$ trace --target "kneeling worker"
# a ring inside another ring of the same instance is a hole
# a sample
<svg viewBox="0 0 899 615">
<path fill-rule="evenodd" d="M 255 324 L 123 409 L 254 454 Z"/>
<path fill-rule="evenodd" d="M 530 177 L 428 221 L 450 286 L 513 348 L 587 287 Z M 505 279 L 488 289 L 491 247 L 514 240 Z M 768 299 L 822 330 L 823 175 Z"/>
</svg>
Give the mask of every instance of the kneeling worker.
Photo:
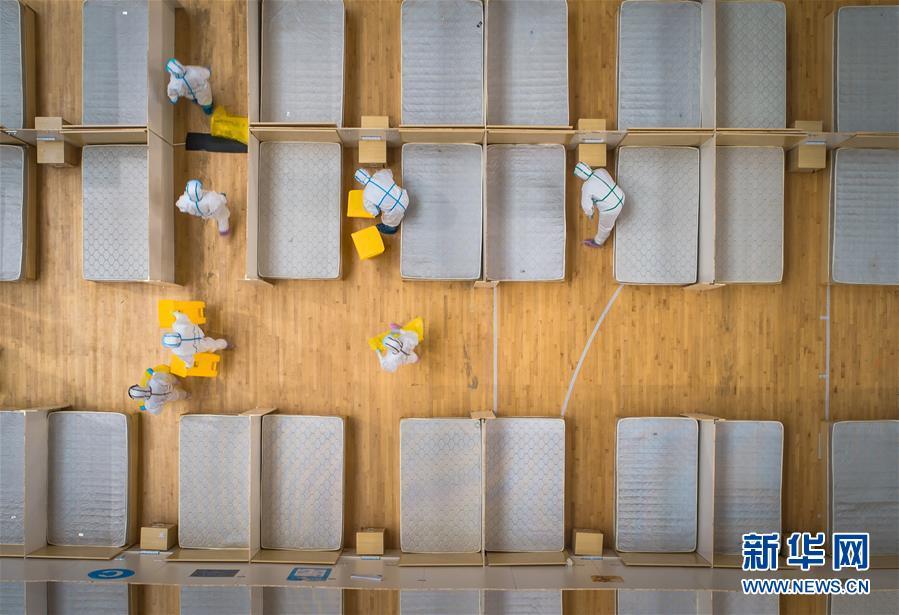
<svg viewBox="0 0 899 615">
<path fill-rule="evenodd" d="M 188 399 L 190 394 L 179 387 L 178 378 L 170 373 L 158 371 L 148 368 L 146 373 L 150 376 L 145 386 L 136 384 L 130 387 L 128 393 L 130 398 L 143 402 L 139 409 L 155 415 L 160 413 L 166 403 Z"/>
<path fill-rule="evenodd" d="M 212 90 L 209 80 L 211 73 L 208 68 L 197 66 L 184 66 L 176 58 L 172 58 L 167 61 L 165 68 L 170 75 L 170 79 L 167 89 L 168 98 L 174 105 L 181 96 L 200 105 L 206 115 L 211 115 L 213 111 L 213 103 Z"/>
<path fill-rule="evenodd" d="M 597 234 L 594 239 L 588 239 L 583 242 L 585 246 L 597 248 L 603 245 L 610 235 L 616 220 L 624 205 L 625 195 L 621 189 L 604 168 L 593 170 L 586 163 L 578 162 L 573 173 L 578 177 L 583 180 L 581 205 L 585 214 L 592 220 L 595 209 L 599 213 Z"/>
<path fill-rule="evenodd" d="M 358 169 L 355 174 L 355 179 L 364 186 L 363 197 L 363 205 L 366 211 L 375 217 L 381 214 L 381 222 L 376 226 L 382 234 L 391 235 L 396 233 L 408 208 L 409 200 L 407 192 L 395 183 L 391 169 L 381 169 L 372 176 L 364 169 Z"/>
<path fill-rule="evenodd" d="M 403 329 L 397 324 L 391 322 L 391 331 L 382 339 L 383 351 L 377 351 L 380 367 L 390 373 L 395 372 L 401 365 L 418 363 L 419 357 L 414 351 L 420 341 L 417 332 Z"/>
<path fill-rule="evenodd" d="M 230 347 L 225 339 L 216 339 L 206 336 L 201 328 L 195 324 L 183 313 L 179 311 L 174 311 L 175 322 L 172 326 L 173 332 L 164 333 L 162 337 L 162 345 L 182 360 L 188 369 L 194 366 L 194 356 L 199 353 L 212 352 Z"/>
<path fill-rule="evenodd" d="M 211 218 L 216 221 L 220 236 L 226 236 L 230 234 L 229 218 L 230 212 L 227 206 L 227 199 L 224 193 L 204 190 L 201 182 L 196 179 L 192 179 L 187 182 L 184 193 L 177 199 L 176 206 L 181 212 L 200 217 L 204 219 Z"/>
</svg>

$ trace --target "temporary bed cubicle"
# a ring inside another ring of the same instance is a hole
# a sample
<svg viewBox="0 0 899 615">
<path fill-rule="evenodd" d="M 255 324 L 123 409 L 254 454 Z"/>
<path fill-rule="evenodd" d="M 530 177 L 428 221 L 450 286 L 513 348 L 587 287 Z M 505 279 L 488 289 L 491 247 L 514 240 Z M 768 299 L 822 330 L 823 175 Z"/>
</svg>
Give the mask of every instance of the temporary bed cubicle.
<svg viewBox="0 0 899 615">
<path fill-rule="evenodd" d="M 182 586 L 180 590 L 180 615 L 217 615 L 225 613 L 237 613 L 249 615 L 295 615 L 299 614 L 320 615 L 341 615 L 343 611 L 343 591 L 339 589 L 271 587 L 232 587 Z"/>
<path fill-rule="evenodd" d="M 562 615 L 562 591 L 478 590 L 401 590 L 399 615 L 449 615 L 457 613 L 464 613 L 468 615 L 514 615 L 522 613 L 538 613 L 542 615 Z"/>
<path fill-rule="evenodd" d="M 260 493 L 261 549 L 253 555 L 253 562 L 323 564 L 332 565 L 338 561 L 343 544 L 345 453 L 345 427 L 343 417 L 287 415 L 272 415 L 262 416 L 262 468 Z"/>
<path fill-rule="evenodd" d="M 172 105 L 166 94 L 169 76 L 165 69 L 166 62 L 174 55 L 175 5 L 172 0 L 83 0 L 82 25 L 82 79 L 83 87 L 81 128 L 146 127 L 168 143 L 174 143 Z"/>
<path fill-rule="evenodd" d="M 138 605 L 138 596 L 131 585 L 120 583 L 47 582 L 39 585 L 44 585 L 46 593 L 46 613 L 56 615 L 79 615 L 89 613 L 98 614 L 121 615 L 136 614 L 141 612 Z"/>
<path fill-rule="evenodd" d="M 741 592 L 717 591 L 674 591 L 644 590 L 618 590 L 616 593 L 617 615 L 656 615 L 660 613 L 676 613 L 680 615 L 779 615 L 779 596 L 746 595 Z"/>
<path fill-rule="evenodd" d="M 20 143 L 4 134 L 0 147 L 0 218 L 2 222 L 0 229 L 0 281 L 15 281 L 35 278 L 37 274 L 37 215 L 36 178 L 37 174 L 35 152 L 32 146 Z"/>
<path fill-rule="evenodd" d="M 33 128 L 36 104 L 35 33 L 35 11 L 28 5 L 20 0 L 0 0 L 0 81 L 4 85 L 0 90 L 0 128 L 6 131 Z"/>
</svg>

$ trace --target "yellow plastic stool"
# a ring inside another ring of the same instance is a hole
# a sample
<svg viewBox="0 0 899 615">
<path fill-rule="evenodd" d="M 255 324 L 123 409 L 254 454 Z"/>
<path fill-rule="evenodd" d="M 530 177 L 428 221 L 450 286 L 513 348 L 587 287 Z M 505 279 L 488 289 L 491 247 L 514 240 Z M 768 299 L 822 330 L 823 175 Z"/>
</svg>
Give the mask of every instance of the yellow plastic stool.
<svg viewBox="0 0 899 615">
<path fill-rule="evenodd" d="M 140 386 L 145 387 L 147 386 L 154 372 L 155 373 L 170 373 L 170 367 L 163 364 L 161 364 L 149 369 L 144 370 L 142 378 L 140 381 Z M 143 406 L 145 400 L 138 399 L 132 400 L 137 402 L 138 406 Z"/>
<path fill-rule="evenodd" d="M 380 234 L 376 226 L 371 226 L 351 234 L 352 239 L 360 259 L 370 259 L 379 255 L 385 251 L 385 247 Z"/>
<path fill-rule="evenodd" d="M 194 367 L 187 368 L 185 362 L 175 355 L 172 355 L 170 370 L 171 373 L 181 377 L 201 377 L 214 378 L 218 376 L 218 366 L 221 357 L 213 353 L 199 353 L 194 356 Z"/>
<path fill-rule="evenodd" d="M 403 325 L 402 329 L 409 331 L 414 331 L 418 336 L 420 344 L 424 339 L 424 331 L 423 320 L 421 317 L 417 317 Z M 377 352 L 386 350 L 383 344 L 383 338 L 391 332 L 387 331 L 368 339 L 368 343 L 371 349 Z"/>
<path fill-rule="evenodd" d="M 248 117 L 230 116 L 222 106 L 216 106 L 212 114 L 210 131 L 213 136 L 222 137 L 240 142 L 244 144 L 248 144 Z"/>
<path fill-rule="evenodd" d="M 363 190 L 350 190 L 348 196 L 347 213 L 347 217 L 354 218 L 362 218 L 371 219 L 375 218 L 363 207 Z"/>
<path fill-rule="evenodd" d="M 170 328 L 174 323 L 175 319 L 172 315 L 172 311 L 179 311 L 185 314 L 195 325 L 206 324 L 205 309 L 205 302 L 201 301 L 187 301 L 165 300 L 159 300 L 158 305 L 158 320 L 161 328 Z"/>
</svg>

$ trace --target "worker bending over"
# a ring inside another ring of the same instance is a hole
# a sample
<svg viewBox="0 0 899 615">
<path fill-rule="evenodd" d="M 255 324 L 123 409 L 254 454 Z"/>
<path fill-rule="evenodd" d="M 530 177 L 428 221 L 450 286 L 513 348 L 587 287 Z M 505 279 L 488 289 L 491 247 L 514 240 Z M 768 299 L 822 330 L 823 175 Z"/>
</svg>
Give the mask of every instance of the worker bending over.
<svg viewBox="0 0 899 615">
<path fill-rule="evenodd" d="M 173 104 L 177 103 L 180 96 L 199 104 L 206 115 L 211 115 L 213 111 L 213 104 L 212 90 L 209 81 L 211 73 L 208 68 L 197 66 L 184 66 L 176 58 L 170 58 L 166 64 L 166 71 L 171 75 L 167 90 L 168 97 Z"/>
<path fill-rule="evenodd" d="M 211 218 L 216 221 L 220 235 L 225 236 L 230 234 L 229 218 L 230 214 L 227 204 L 227 199 L 224 193 L 204 190 L 200 181 L 196 179 L 192 179 L 187 182 L 184 192 L 176 202 L 176 206 L 181 212 L 197 216 L 204 219 Z"/>
<path fill-rule="evenodd" d="M 194 366 L 195 354 L 227 349 L 229 345 L 225 339 L 216 339 L 206 336 L 201 328 L 195 324 L 183 313 L 179 311 L 173 311 L 172 315 L 176 318 L 171 328 L 175 331 L 164 333 L 162 337 L 162 345 L 182 360 L 188 369 Z"/>
<path fill-rule="evenodd" d="M 409 204 L 409 200 L 407 192 L 395 183 L 391 169 L 381 169 L 372 176 L 364 169 L 358 169 L 355 174 L 355 179 L 364 186 L 363 197 L 363 205 L 366 211 L 375 217 L 381 214 L 381 223 L 377 224 L 378 230 L 383 234 L 390 235 L 395 234 L 401 223 Z"/>
<path fill-rule="evenodd" d="M 146 373 L 150 376 L 145 386 L 139 385 L 134 385 L 129 388 L 128 394 L 131 399 L 143 401 L 140 410 L 156 415 L 160 413 L 166 403 L 179 401 L 190 398 L 190 393 L 180 388 L 178 378 L 170 373 L 158 371 L 148 368 Z"/>
<path fill-rule="evenodd" d="M 599 212 L 597 233 L 594 239 L 587 239 L 582 243 L 590 247 L 601 247 L 608 238 L 623 207 L 625 199 L 624 193 L 604 168 L 593 170 L 586 163 L 578 162 L 573 173 L 585 182 L 582 187 L 581 207 L 587 216 L 592 220 L 595 210 Z"/>
<path fill-rule="evenodd" d="M 418 363 L 419 357 L 414 351 L 419 342 L 419 336 L 415 331 L 405 330 L 395 323 L 390 323 L 391 331 L 382 340 L 383 350 L 378 350 L 377 354 L 381 368 L 390 373 L 395 372 L 401 365 Z"/>
</svg>

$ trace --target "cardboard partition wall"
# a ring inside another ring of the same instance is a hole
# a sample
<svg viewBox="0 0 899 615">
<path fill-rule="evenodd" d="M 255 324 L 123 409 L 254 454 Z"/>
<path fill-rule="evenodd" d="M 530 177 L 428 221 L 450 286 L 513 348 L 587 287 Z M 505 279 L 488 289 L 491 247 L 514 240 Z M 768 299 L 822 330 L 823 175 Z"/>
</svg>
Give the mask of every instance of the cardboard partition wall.
<svg viewBox="0 0 899 615">
<path fill-rule="evenodd" d="M 36 67 L 35 56 L 36 36 L 35 27 L 36 13 L 30 6 L 21 0 L 5 4 L 1 38 L 9 45 L 4 51 L 10 56 L 4 60 L 15 72 L 10 74 L 4 70 L 5 83 L 0 110 L 0 130 L 9 132 L 14 135 L 17 130 L 33 128 L 34 124 L 36 101 Z M 7 21 L 6 16 L 12 17 Z"/>
</svg>

